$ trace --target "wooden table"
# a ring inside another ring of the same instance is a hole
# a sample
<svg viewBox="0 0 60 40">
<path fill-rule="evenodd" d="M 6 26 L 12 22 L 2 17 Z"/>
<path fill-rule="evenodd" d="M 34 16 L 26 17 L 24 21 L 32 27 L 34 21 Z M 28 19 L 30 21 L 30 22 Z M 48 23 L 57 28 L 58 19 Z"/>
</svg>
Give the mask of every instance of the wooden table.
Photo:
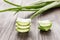
<svg viewBox="0 0 60 40">
<path fill-rule="evenodd" d="M 15 12 L 8 11 L 8 12 L 3 12 L 3 13 L 0 13 L 0 40 L 60 40 L 60 8 L 50 9 L 50 10 L 48 10 L 47 12 L 44 12 L 42 15 L 40 15 L 34 18 L 34 19 L 32 19 L 32 25 L 31 25 L 31 28 L 29 33 L 18 33 L 15 29 L 16 26 L 15 26 L 15 20 L 17 16 L 22 18 L 26 18 L 31 15 L 33 12 L 19 12 L 17 13 L 18 15 L 13 15 Z M 47 32 L 43 32 L 38 30 L 38 23 L 37 23 L 38 20 L 51 20 L 53 24 L 51 30 Z M 30 2 L 33 2 L 34 0 L 31 0 L 29 1 L 29 0 L 10 0 L 12 2 L 17 4 L 18 3 L 20 5 L 21 4 L 21 5 L 26 5 L 27 4 L 28 5 Z M 1 9 L 6 9 L 6 8 L 14 7 L 14 6 L 11 6 L 8 4 L 4 2 L 3 2 L 3 0 L 0 0 L 0 11 Z M 27 3 L 28 2 L 28 3 Z"/>
</svg>

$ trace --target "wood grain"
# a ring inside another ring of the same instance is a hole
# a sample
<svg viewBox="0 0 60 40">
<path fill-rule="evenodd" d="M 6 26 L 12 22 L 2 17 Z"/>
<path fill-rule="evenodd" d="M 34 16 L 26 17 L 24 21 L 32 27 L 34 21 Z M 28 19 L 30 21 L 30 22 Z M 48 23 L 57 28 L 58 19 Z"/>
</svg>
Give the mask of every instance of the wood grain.
<svg viewBox="0 0 60 40">
<path fill-rule="evenodd" d="M 27 33 L 18 33 L 15 29 L 16 25 L 15 27 L 15 23 L 16 17 L 24 18 L 28 18 L 33 12 L 20 12 L 16 13 L 19 15 L 12 15 L 16 12 L 9 12 L 11 11 L 8 12 L 0 13 L 0 40 L 60 40 L 60 8 L 53 8 L 55 9 L 51 9 L 46 12 L 45 12 L 42 14 L 38 16 L 33 19 L 32 20 L 32 24 L 29 32 Z M 53 24 L 51 30 L 47 32 L 43 32 L 39 30 L 38 29 L 38 20 L 51 20 Z M 38 0 L 33 1 L 35 0 L 31 0 L 30 2 L 27 0 L 20 0 L 19 4 L 20 3 L 19 5 L 28 5 L 32 2 L 34 2 Z M 1 8 L 0 6 L 1 10 L 2 8 L 5 9 L 10 7 L 14 7 L 9 5 L 8 5 L 1 0 L 0 3 Z M 16 2 L 17 1 L 18 4 L 18 1 L 16 0 L 16 1 L 9 0 L 12 2 Z M 28 2 L 30 3 L 27 3 Z M 3 5 L 3 6 L 2 7 L 2 5 Z"/>
</svg>

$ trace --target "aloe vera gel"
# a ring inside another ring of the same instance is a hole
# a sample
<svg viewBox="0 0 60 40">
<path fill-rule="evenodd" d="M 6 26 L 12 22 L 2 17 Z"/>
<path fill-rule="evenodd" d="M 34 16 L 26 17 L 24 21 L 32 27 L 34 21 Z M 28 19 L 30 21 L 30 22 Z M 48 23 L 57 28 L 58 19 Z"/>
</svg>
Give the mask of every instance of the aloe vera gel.
<svg viewBox="0 0 60 40">
<path fill-rule="evenodd" d="M 27 19 L 17 18 L 16 23 L 16 30 L 19 32 L 23 32 L 21 33 L 28 32 L 29 32 L 31 24 L 31 19 Z"/>
<path fill-rule="evenodd" d="M 37 22 L 39 23 L 39 27 L 38 28 L 43 31 L 49 31 L 52 25 L 52 22 L 49 20 L 45 20 Z"/>
</svg>

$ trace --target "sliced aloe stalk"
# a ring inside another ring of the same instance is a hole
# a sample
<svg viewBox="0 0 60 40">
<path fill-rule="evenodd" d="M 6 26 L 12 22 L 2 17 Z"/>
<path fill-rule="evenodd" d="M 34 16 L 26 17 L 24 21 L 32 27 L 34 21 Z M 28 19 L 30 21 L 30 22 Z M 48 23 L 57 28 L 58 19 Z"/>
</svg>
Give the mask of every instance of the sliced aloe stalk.
<svg viewBox="0 0 60 40">
<path fill-rule="evenodd" d="M 30 28 L 31 25 L 25 26 L 21 26 L 16 23 L 16 27 L 17 27 L 21 29 L 26 29 Z"/>
<path fill-rule="evenodd" d="M 16 27 L 16 29 L 17 31 L 22 33 L 27 32 L 29 32 L 30 29 L 27 29 L 23 30 Z"/>
<path fill-rule="evenodd" d="M 39 25 L 45 27 L 45 26 L 49 26 L 52 25 L 52 22 L 48 20 L 42 20 L 44 21 L 39 21 Z"/>
<path fill-rule="evenodd" d="M 27 25 L 26 26 L 30 24 L 31 23 L 31 19 L 25 19 L 17 18 L 16 23 L 18 23 L 20 25 L 25 25 L 23 26 Z"/>
<path fill-rule="evenodd" d="M 52 22 L 48 20 L 43 20 L 45 21 L 39 21 L 39 27 L 37 27 L 41 30 L 46 31 L 50 30 L 51 26 L 52 26 Z"/>
<path fill-rule="evenodd" d="M 50 30 L 51 26 L 41 27 L 40 25 L 39 29 L 43 31 L 47 31 Z"/>
<path fill-rule="evenodd" d="M 30 25 L 30 23 L 28 22 L 24 22 L 16 21 L 16 23 L 17 23 L 22 26 L 22 25 L 25 26 Z"/>
</svg>

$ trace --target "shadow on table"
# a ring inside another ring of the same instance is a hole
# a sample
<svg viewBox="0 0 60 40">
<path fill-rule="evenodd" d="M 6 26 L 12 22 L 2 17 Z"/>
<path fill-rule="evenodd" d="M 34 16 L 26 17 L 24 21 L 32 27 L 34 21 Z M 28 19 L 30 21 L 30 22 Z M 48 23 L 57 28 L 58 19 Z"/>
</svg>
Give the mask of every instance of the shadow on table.
<svg viewBox="0 0 60 40">
<path fill-rule="evenodd" d="M 51 35 L 51 30 L 47 31 L 40 31 L 41 36 L 42 35 L 47 35 L 45 36 Z"/>
<path fill-rule="evenodd" d="M 18 33 L 17 35 L 20 39 L 21 40 L 27 40 L 27 39 L 29 36 L 29 32 L 25 32 L 27 33 Z"/>
</svg>

